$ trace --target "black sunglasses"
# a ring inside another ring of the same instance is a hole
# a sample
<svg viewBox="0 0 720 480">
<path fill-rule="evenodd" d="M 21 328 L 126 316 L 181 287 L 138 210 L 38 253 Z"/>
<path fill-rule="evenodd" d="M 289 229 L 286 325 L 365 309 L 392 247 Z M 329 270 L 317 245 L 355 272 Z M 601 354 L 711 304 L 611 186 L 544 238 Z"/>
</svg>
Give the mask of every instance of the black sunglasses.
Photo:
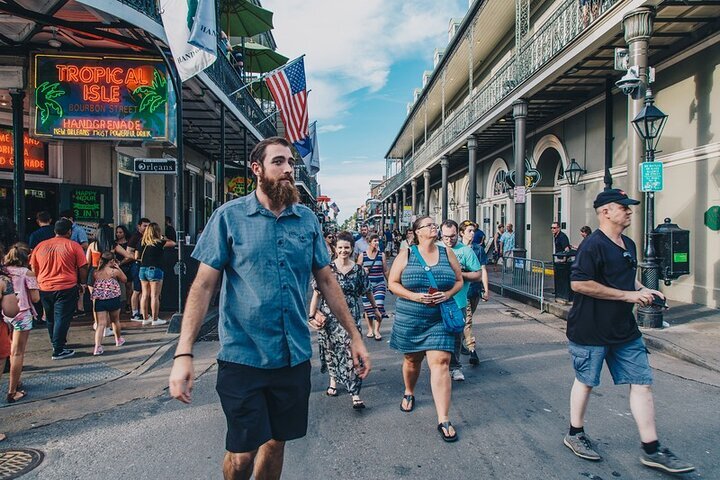
<svg viewBox="0 0 720 480">
<path fill-rule="evenodd" d="M 637 261 L 632 255 L 629 251 L 624 251 L 623 254 L 623 258 L 625 258 L 630 266 L 633 268 L 637 268 Z"/>
</svg>

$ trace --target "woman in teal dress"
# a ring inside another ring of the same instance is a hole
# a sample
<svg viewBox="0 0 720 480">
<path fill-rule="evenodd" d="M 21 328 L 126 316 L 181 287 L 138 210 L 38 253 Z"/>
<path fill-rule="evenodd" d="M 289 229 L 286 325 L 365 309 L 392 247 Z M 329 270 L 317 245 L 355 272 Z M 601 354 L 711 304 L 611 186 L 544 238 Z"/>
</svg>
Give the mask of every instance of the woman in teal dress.
<svg viewBox="0 0 720 480">
<path fill-rule="evenodd" d="M 454 253 L 450 250 L 436 244 L 438 227 L 430 217 L 424 216 L 417 219 L 413 225 L 417 250 L 410 248 L 401 250 L 391 268 L 388 283 L 389 288 L 397 297 L 395 319 L 391 334 L 390 347 L 405 354 L 402 368 L 405 390 L 400 409 L 405 412 L 411 412 L 414 408 L 415 400 L 414 391 L 420 372 L 423 358 L 427 357 L 430 372 L 432 392 L 438 419 L 438 430 L 445 441 L 457 441 L 457 434 L 449 419 L 449 412 L 451 393 L 451 381 L 449 371 L 450 358 L 454 348 L 454 334 L 445 331 L 441 315 L 439 304 L 445 301 L 455 301 L 451 298 L 462 288 L 463 283 L 460 265 Z M 426 272 L 416 255 L 421 255 L 437 283 L 438 291 L 430 293 L 430 283 Z"/>
</svg>

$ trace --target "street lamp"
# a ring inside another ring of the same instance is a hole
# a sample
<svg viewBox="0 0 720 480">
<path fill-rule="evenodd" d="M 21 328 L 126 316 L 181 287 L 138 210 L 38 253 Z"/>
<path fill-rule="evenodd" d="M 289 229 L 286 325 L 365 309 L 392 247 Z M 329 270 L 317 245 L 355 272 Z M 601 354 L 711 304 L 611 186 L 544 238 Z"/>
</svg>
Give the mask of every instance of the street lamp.
<svg viewBox="0 0 720 480">
<path fill-rule="evenodd" d="M 654 98 L 649 87 L 646 92 L 644 106 L 633 120 L 632 123 L 637 133 L 645 143 L 645 150 L 646 162 L 653 162 L 655 158 L 655 150 L 668 116 L 654 105 Z M 644 249 L 644 261 L 639 265 L 641 269 L 641 282 L 645 287 L 657 290 L 659 286 L 661 267 L 659 260 L 656 256 L 654 244 L 652 240 L 654 220 L 654 191 L 645 191 L 646 207 Z M 662 327 L 663 319 L 663 312 L 661 307 L 649 306 L 642 306 L 638 308 L 638 323 L 646 326 L 658 328 Z"/>
<path fill-rule="evenodd" d="M 578 164 L 573 157 L 569 166 L 565 171 L 565 176 L 569 185 L 572 186 L 576 186 L 579 182 L 581 176 L 588 172 Z"/>
<path fill-rule="evenodd" d="M 450 200 L 449 205 L 451 211 L 455 211 L 455 210 L 457 206 L 457 202 L 453 199 Z"/>
</svg>

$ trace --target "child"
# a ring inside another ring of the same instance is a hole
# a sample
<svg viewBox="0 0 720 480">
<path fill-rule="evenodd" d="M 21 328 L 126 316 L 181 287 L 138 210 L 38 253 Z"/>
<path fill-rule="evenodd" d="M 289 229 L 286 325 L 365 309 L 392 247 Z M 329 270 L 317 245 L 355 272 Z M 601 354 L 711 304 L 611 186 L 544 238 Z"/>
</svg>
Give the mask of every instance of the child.
<svg viewBox="0 0 720 480">
<path fill-rule="evenodd" d="M 98 266 L 94 273 L 94 286 L 91 298 L 92 298 L 98 324 L 95 333 L 95 346 L 93 355 L 102 355 L 104 351 L 102 345 L 103 334 L 108 322 L 112 323 L 116 346 L 120 347 L 125 343 L 125 339 L 121 336 L 120 311 L 122 305 L 121 296 L 120 282 L 125 283 L 128 279 L 119 267 L 113 252 L 105 251 L 101 256 Z"/>
<path fill-rule="evenodd" d="M 13 317 L 4 316 L 5 322 L 9 324 L 15 332 L 12 337 L 10 378 L 7 399 L 7 403 L 13 403 L 23 398 L 27 392 L 18 389 L 24 361 L 24 356 L 30 331 L 33 327 L 33 319 L 37 314 L 32 303 L 39 303 L 40 297 L 36 274 L 29 269 L 30 247 L 23 243 L 16 243 L 9 250 L 4 259 L 5 268 L 11 279 L 18 301 L 19 313 Z"/>
<path fill-rule="evenodd" d="M 8 277 L 3 275 L 4 271 L 0 261 L 0 311 L 5 315 L 14 317 L 19 312 L 17 299 L 14 293 L 12 282 Z M 0 376 L 1 376 L 11 349 L 9 330 L 6 322 L 0 322 Z M 0 442 L 5 440 L 7 437 L 4 433 L 0 433 Z M 2 245 L 0 245 L 0 253 L 2 253 Z"/>
</svg>

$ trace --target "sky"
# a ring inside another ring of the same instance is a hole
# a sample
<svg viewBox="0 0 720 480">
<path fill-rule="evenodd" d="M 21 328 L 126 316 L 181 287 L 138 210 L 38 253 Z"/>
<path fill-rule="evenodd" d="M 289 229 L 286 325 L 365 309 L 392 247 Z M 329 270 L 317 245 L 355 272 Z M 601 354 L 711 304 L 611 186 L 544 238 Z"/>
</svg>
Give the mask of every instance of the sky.
<svg viewBox="0 0 720 480">
<path fill-rule="evenodd" d="M 381 179 L 385 173 L 385 155 L 406 117 L 407 103 L 411 101 L 414 89 L 421 86 L 423 70 L 432 70 L 433 50 L 447 45 L 450 18 L 463 18 L 468 6 L 468 0 L 367 0 L 361 1 L 297 0 L 262 0 L 263 7 L 274 12 L 274 35 L 278 52 L 292 59 L 304 53 L 307 78 L 309 121 L 317 121 L 321 171 L 318 175 L 322 194 L 329 196 L 340 207 L 339 223 L 351 215 L 368 199 L 370 179 Z"/>
</svg>

